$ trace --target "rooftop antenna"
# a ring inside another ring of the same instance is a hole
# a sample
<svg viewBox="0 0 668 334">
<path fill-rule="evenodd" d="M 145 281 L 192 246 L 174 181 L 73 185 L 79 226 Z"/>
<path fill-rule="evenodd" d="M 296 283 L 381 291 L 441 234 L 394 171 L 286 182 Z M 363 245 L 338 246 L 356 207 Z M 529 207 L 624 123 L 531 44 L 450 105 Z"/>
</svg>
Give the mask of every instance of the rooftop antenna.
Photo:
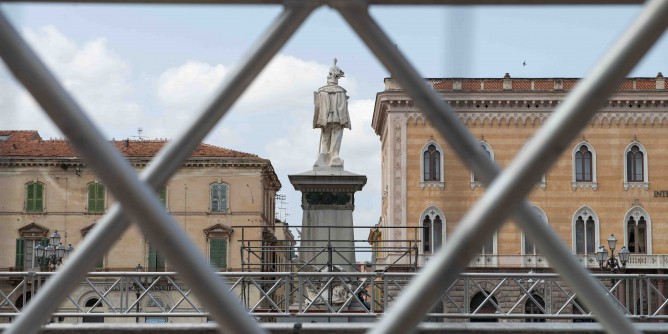
<svg viewBox="0 0 668 334">
<path fill-rule="evenodd" d="M 274 199 L 278 200 L 279 204 L 278 210 L 277 210 L 276 214 L 278 219 L 284 221 L 282 222 L 287 222 L 287 216 L 289 215 L 287 212 L 288 208 L 283 205 L 285 204 L 289 204 L 286 200 L 286 195 L 282 194 L 276 194 Z"/>
<path fill-rule="evenodd" d="M 131 136 L 133 137 L 139 139 L 137 140 L 142 140 L 143 138 L 142 136 L 143 130 L 140 126 L 137 130 L 138 135 L 136 136 Z"/>
</svg>

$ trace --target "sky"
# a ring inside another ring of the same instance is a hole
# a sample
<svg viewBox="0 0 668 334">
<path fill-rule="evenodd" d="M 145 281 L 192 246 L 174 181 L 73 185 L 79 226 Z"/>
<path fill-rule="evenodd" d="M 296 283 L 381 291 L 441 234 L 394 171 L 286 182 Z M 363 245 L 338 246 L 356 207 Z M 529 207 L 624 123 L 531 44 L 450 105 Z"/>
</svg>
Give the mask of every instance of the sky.
<svg viewBox="0 0 668 334">
<path fill-rule="evenodd" d="M 174 138 L 210 101 L 232 69 L 243 60 L 250 47 L 282 10 L 281 6 L 147 5 L 5 4 L 0 9 L 84 108 L 108 139 L 136 138 L 140 127 L 144 138 Z M 368 176 L 367 186 L 356 195 L 355 225 L 370 226 L 377 223 L 381 213 L 380 140 L 371 127 L 375 94 L 383 89 L 383 79 L 390 76 L 335 10 L 323 6 L 313 13 L 206 139 L 207 143 L 254 154 L 270 159 L 283 185 L 280 193 L 286 196 L 285 203 L 277 203 L 280 218 L 292 225 L 301 225 L 300 195 L 290 184 L 287 176 L 310 170 L 317 157 L 319 130 L 312 129 L 313 91 L 326 84 L 327 71 L 335 57 L 346 76 L 338 82 L 348 91 L 352 130 L 345 131 L 341 151 L 347 171 Z M 372 7 L 370 12 L 423 77 L 501 77 L 507 72 L 513 77 L 583 77 L 641 10 L 638 5 L 618 6 L 494 6 L 482 7 L 386 6 Z M 0 62 L 0 129 L 37 129 L 44 139 L 63 136 Z M 655 76 L 660 72 L 668 73 L 668 39 L 664 36 L 629 76 Z M 365 240 L 369 230 L 357 229 L 356 239 Z"/>
</svg>

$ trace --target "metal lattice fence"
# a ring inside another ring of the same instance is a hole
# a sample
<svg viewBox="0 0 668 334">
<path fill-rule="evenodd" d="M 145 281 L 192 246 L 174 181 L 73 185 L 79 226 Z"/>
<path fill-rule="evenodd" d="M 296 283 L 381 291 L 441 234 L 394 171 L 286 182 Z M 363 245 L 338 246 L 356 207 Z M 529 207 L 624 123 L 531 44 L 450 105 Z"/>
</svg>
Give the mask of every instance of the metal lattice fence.
<svg viewBox="0 0 668 334">
<path fill-rule="evenodd" d="M 436 301 L 457 279 L 484 239 L 479 235 L 490 235 L 511 215 L 529 237 L 535 240 L 552 265 L 576 291 L 585 305 L 608 332 L 636 334 L 639 330 L 606 295 L 606 290 L 580 266 L 560 239 L 535 217 L 525 198 L 532 186 L 557 158 L 567 144 L 584 126 L 611 93 L 661 35 L 668 24 L 668 0 L 649 0 L 643 11 L 582 82 L 570 94 L 524 149 L 503 172 L 477 147 L 477 143 L 446 103 L 432 91 L 368 13 L 368 6 L 378 4 L 500 4 L 493 0 L 464 1 L 460 0 L 400 1 L 396 0 L 346 1 L 258 1 L 252 3 L 282 3 L 285 8 L 226 82 L 218 96 L 175 140 L 167 145 L 141 174 L 137 175 L 121 155 L 103 138 L 102 134 L 12 27 L 4 15 L 0 12 L 0 54 L 10 70 L 27 89 L 120 202 L 109 211 L 58 274 L 48 280 L 8 330 L 7 333 L 34 333 L 67 297 L 94 264 L 130 224 L 133 220 L 170 260 L 224 332 L 265 333 L 227 290 L 189 239 L 183 236 L 175 220 L 164 211 L 153 191 L 168 180 L 281 47 L 312 12 L 319 6 L 328 5 L 338 11 L 430 120 L 461 158 L 487 186 L 487 192 L 462 219 L 451 240 L 411 282 L 386 314 L 370 329 L 370 333 L 405 333 L 415 328 Z M 244 3 L 248 2 L 204 0 L 144 0 L 94 1 L 89 2 L 146 3 Z M 512 0 L 503 4 L 636 3 L 640 1 L 564 1 Z"/>
</svg>

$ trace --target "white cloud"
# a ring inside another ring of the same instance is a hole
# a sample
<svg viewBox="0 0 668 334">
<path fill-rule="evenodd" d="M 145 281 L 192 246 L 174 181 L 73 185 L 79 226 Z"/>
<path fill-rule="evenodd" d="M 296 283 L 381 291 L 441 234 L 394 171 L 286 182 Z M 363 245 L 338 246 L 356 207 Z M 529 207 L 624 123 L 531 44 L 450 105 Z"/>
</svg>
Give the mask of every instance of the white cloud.
<svg viewBox="0 0 668 334">
<path fill-rule="evenodd" d="M 36 30 L 28 28 L 24 29 L 23 36 L 63 85 L 74 97 L 98 126 L 107 136 L 140 125 L 143 116 L 141 107 L 133 100 L 134 88 L 132 84 L 132 73 L 127 63 L 110 50 L 105 39 L 96 39 L 79 45 L 52 26 L 46 26 Z M 60 136 L 60 131 L 56 130 L 28 93 L 22 87 L 7 80 L 4 84 L 12 87 L 0 91 L 0 101 L 7 101 L 9 96 L 14 96 L 13 103 L 2 103 L 3 111 L 0 117 L 1 123 L 17 129 L 36 129 L 46 136 Z"/>
<path fill-rule="evenodd" d="M 24 36 L 65 85 L 90 113 L 95 122 L 104 126 L 103 130 L 108 137 L 122 137 L 133 134 L 137 127 L 144 127 L 144 136 L 173 138 L 195 117 L 220 89 L 223 82 L 232 71 L 233 65 L 213 64 L 192 60 L 165 70 L 158 76 L 135 77 L 128 63 L 113 52 L 105 39 L 100 38 L 78 44 L 50 25 L 37 30 L 25 29 Z M 283 184 L 282 192 L 289 196 L 289 222 L 294 225 L 301 224 L 300 194 L 292 189 L 286 175 L 310 170 L 316 159 L 320 131 L 312 128 L 313 108 L 313 92 L 325 84 L 329 66 L 287 55 L 279 54 L 269 63 L 220 124 L 216 125 L 207 137 L 206 142 L 259 155 L 271 160 Z M 356 225 L 374 224 L 379 215 L 380 163 L 379 141 L 370 127 L 374 100 L 362 100 L 355 96 L 356 81 L 354 77 L 345 77 L 339 83 L 347 89 L 350 96 L 349 107 L 353 128 L 344 132 L 341 155 L 345 162 L 346 170 L 368 176 L 368 181 L 364 190 L 357 194 L 355 217 Z M 28 94 L 19 86 L 0 75 L 0 124 L 19 129 L 38 129 L 45 137 L 60 136 Z M 138 92 L 143 89 L 151 92 L 137 103 Z M 368 231 L 356 231 L 356 238 L 364 238 Z"/>
<path fill-rule="evenodd" d="M 168 69 L 161 74 L 157 81 L 157 90 L 156 94 L 159 101 L 167 109 L 185 112 L 198 110 L 213 94 L 219 88 L 222 81 L 228 71 L 226 67 L 220 64 L 212 65 L 205 63 L 191 60 L 180 66 Z"/>
</svg>

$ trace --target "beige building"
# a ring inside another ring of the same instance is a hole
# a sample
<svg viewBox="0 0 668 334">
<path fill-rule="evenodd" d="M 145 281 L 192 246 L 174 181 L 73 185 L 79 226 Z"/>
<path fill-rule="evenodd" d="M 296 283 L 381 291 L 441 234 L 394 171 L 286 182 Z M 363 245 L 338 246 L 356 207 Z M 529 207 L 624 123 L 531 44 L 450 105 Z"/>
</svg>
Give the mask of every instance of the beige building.
<svg viewBox="0 0 668 334">
<path fill-rule="evenodd" d="M 529 198 L 541 220 L 552 228 L 584 266 L 596 273 L 610 273 L 610 268 L 600 269 L 595 253 L 601 245 L 608 249 L 608 238 L 613 234 L 617 240 L 616 256 L 624 246 L 630 253 L 624 272 L 628 274 L 664 274 L 668 264 L 668 158 L 668 137 L 665 130 L 668 122 L 668 93 L 663 76 L 659 73 L 656 78 L 629 78 L 576 137 L 531 192 Z M 463 216 L 486 191 L 470 169 L 463 164 L 453 150 L 395 80 L 385 79 L 385 90 L 377 94 L 372 125 L 381 142 L 382 158 L 382 212 L 380 222 L 370 232 L 368 240 L 374 249 L 375 270 L 410 271 L 420 268 L 447 242 Z M 548 261 L 514 224 L 504 224 L 493 236 L 486 239 L 478 255 L 470 261 L 468 271 L 488 272 L 490 276 L 461 278 L 448 292 L 448 296 L 431 311 L 462 320 L 457 314 L 464 313 L 470 321 L 497 321 L 499 313 L 509 321 L 545 321 L 542 314 L 548 314 L 552 321 L 567 321 L 574 314 L 588 313 L 565 283 L 554 283 L 560 278 L 507 278 L 514 274 L 533 275 L 552 271 Z M 461 78 L 425 79 L 429 86 L 449 104 L 460 120 L 477 139 L 482 150 L 501 167 L 507 166 L 545 122 L 579 81 L 571 78 L 512 78 L 507 74 L 502 78 Z M 648 314 L 665 314 L 665 277 L 648 278 L 636 276 L 599 278 L 631 315 L 641 320 Z M 521 290 L 518 285 L 529 287 L 530 282 L 539 283 L 530 290 Z M 429 321 L 443 321 L 438 316 Z M 574 322 L 591 320 L 573 318 Z M 510 313 L 519 315 L 511 320 Z"/>
<path fill-rule="evenodd" d="M 562 239 L 586 267 L 599 268 L 594 253 L 613 234 L 618 240 L 617 252 L 624 245 L 631 253 L 627 272 L 661 273 L 668 265 L 668 243 L 664 242 L 668 234 L 668 139 L 665 128 L 668 117 L 668 93 L 663 75 L 652 78 L 631 78 L 626 80 L 544 176 L 529 196 L 538 214 Z M 464 166 L 451 147 L 440 135 L 394 79 L 385 79 L 385 90 L 377 94 L 372 126 L 380 138 L 382 147 L 382 217 L 377 229 L 370 234 L 370 240 L 387 242 L 398 239 L 406 246 L 417 245 L 417 256 L 401 258 L 398 263 L 423 265 L 448 239 L 465 213 L 481 196 L 485 190 L 470 169 Z M 579 80 L 568 78 L 512 78 L 508 74 L 503 78 L 458 79 L 426 79 L 427 83 L 446 100 L 469 130 L 478 140 L 481 148 L 500 166 L 506 166 L 550 116 Z M 525 271 L 549 267 L 549 263 L 514 224 L 506 224 L 488 240 L 470 264 L 471 268 L 503 268 Z M 379 266 L 394 262 L 402 254 L 378 251 L 376 255 Z"/>
<path fill-rule="evenodd" d="M 173 215 L 183 229 L 183 233 L 191 239 L 217 271 L 270 271 L 285 270 L 279 266 L 290 260 L 294 239 L 287 225 L 275 219 L 275 194 L 282 187 L 270 161 L 254 155 L 205 144 L 201 144 L 158 194 L 167 211 Z M 0 271 L 46 271 L 46 266 L 35 257 L 35 246 L 47 244 L 50 237 L 57 231 L 64 248 L 71 246 L 75 248 L 114 203 L 114 197 L 65 140 L 43 140 L 37 131 L 0 131 L 0 198 Z M 160 253 L 136 226 L 132 226 L 98 262 L 94 271 L 134 271 L 139 263 L 145 271 L 172 271 L 171 262 Z M 139 173 L 165 144 L 165 140 L 123 140 L 112 142 Z M 11 280 L 0 284 L 6 293 L 14 287 Z M 261 252 L 266 246 L 272 246 L 269 251 Z"/>
</svg>

